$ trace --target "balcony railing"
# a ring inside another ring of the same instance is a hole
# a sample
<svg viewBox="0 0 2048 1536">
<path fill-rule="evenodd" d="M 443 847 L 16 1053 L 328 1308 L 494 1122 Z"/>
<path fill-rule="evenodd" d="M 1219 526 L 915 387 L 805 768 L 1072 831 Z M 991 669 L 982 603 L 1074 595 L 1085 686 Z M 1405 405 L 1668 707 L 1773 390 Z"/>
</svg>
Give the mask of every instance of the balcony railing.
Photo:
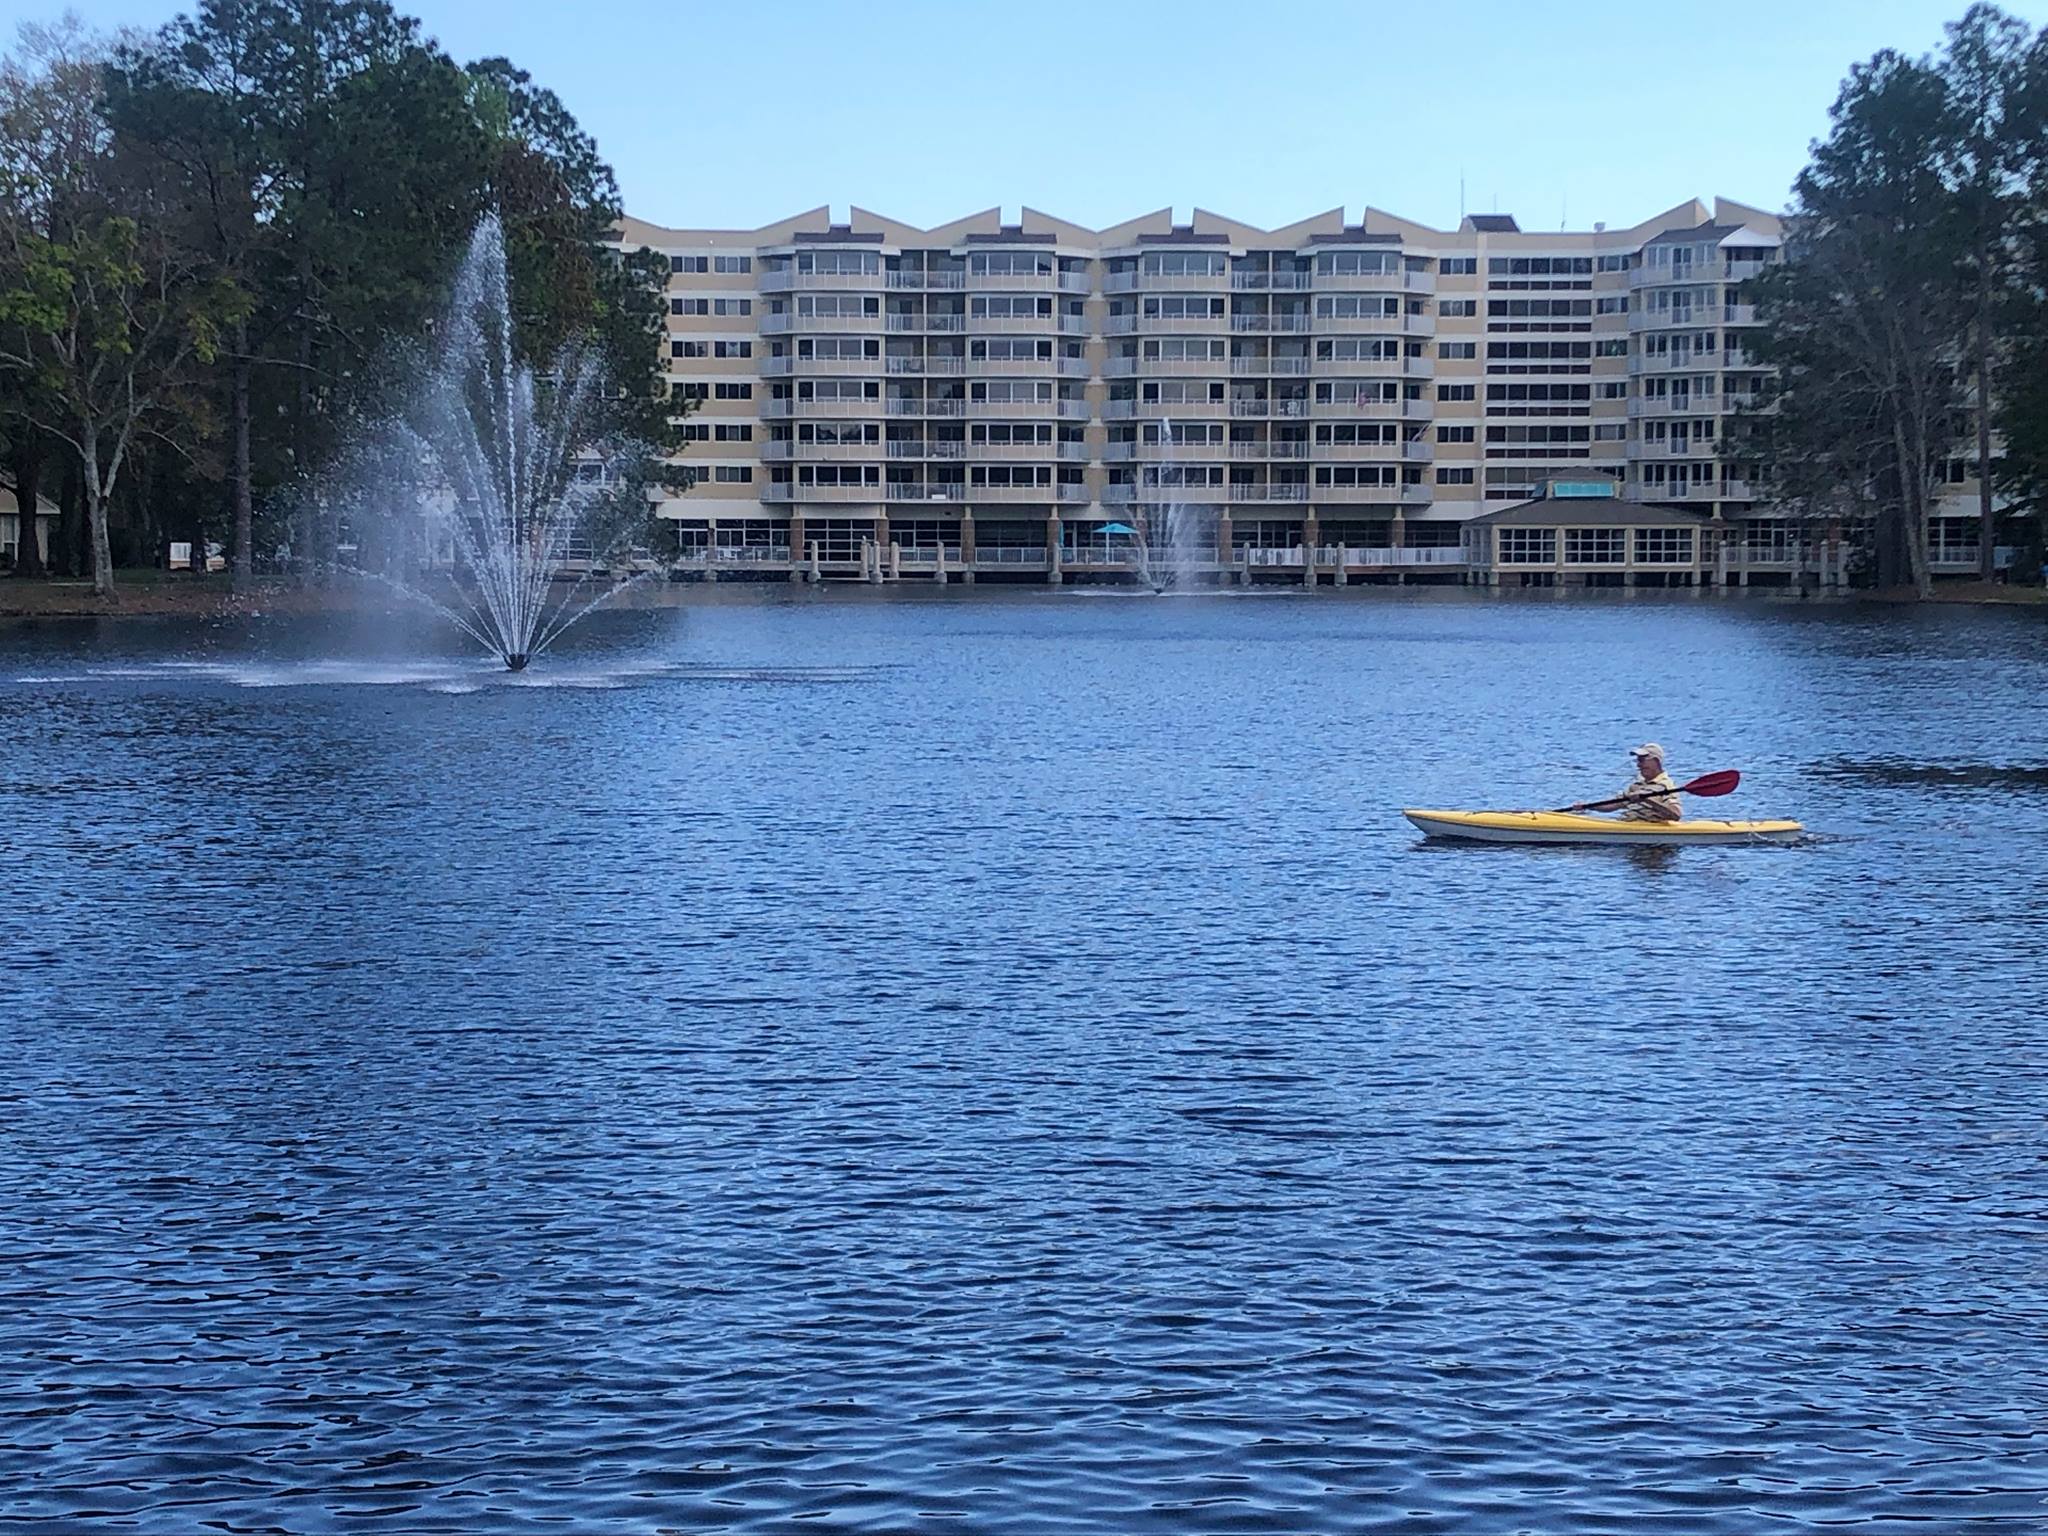
<svg viewBox="0 0 2048 1536">
<path fill-rule="evenodd" d="M 1047 550 L 1043 547 L 977 546 L 974 563 L 977 567 L 1000 568 L 1045 568 L 1047 561 Z"/>
<path fill-rule="evenodd" d="M 1111 273 L 1105 277 L 1104 292 L 1115 293 L 1227 290 L 1231 285 L 1231 275 L 1225 271 L 1212 274 L 1171 274 Z"/>
</svg>

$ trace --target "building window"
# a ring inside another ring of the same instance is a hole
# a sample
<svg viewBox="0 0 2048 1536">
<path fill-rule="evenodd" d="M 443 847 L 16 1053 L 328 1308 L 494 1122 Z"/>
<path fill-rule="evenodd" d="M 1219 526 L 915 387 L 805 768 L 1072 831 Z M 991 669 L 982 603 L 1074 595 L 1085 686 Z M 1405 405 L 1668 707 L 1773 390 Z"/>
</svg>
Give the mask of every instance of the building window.
<svg viewBox="0 0 2048 1536">
<path fill-rule="evenodd" d="M 673 340 L 671 344 L 671 358 L 704 358 L 707 354 L 707 344 L 700 340 Z"/>
<path fill-rule="evenodd" d="M 1476 384 L 1438 384 L 1437 389 L 1437 398 L 1439 402 L 1451 403 L 1476 401 Z"/>
<path fill-rule="evenodd" d="M 702 298 L 673 298 L 671 302 L 671 314 L 682 316 L 701 316 L 709 314 L 709 301 Z"/>
<path fill-rule="evenodd" d="M 748 316 L 752 314 L 752 299 L 728 299 L 722 298 L 712 301 L 712 313 L 723 316 L 732 315 Z"/>
<path fill-rule="evenodd" d="M 1598 398 L 1605 400 L 1625 399 L 1629 392 L 1628 380 L 1612 380 L 1610 381 L 1601 381 L 1598 386 Z"/>
<path fill-rule="evenodd" d="M 1498 544 L 1497 564 L 1534 564 L 1551 565 L 1555 563 L 1555 530 L 1527 528 L 1499 528 L 1496 535 Z"/>
<path fill-rule="evenodd" d="M 1627 271 L 1630 267 L 1632 258 L 1626 253 L 1602 255 L 1598 257 L 1597 270 L 1604 273 Z"/>
<path fill-rule="evenodd" d="M 713 343 L 713 356 L 721 358 L 750 358 L 753 354 L 753 345 L 751 341 L 731 341 L 721 340 Z"/>
<path fill-rule="evenodd" d="M 714 258 L 714 271 L 723 274 L 743 274 L 752 272 L 752 257 L 745 255 L 720 255 Z"/>
<path fill-rule="evenodd" d="M 1475 442 L 1475 427 L 1471 425 L 1438 425 L 1436 429 L 1436 441 L 1441 444 L 1470 443 Z"/>
<path fill-rule="evenodd" d="M 752 467 L 744 465 L 716 465 L 714 469 L 713 479 L 719 483 L 751 483 L 753 476 Z"/>
<path fill-rule="evenodd" d="M 1626 357 L 1628 353 L 1628 342 L 1626 338 L 1598 339 L 1594 344 L 1593 354 L 1597 357 Z"/>
<path fill-rule="evenodd" d="M 1443 257 L 1439 263 L 1439 274 L 1444 275 L 1477 275 L 1477 257 Z"/>
<path fill-rule="evenodd" d="M 1475 483 L 1475 470 L 1471 467 L 1438 467 L 1435 472 L 1435 480 L 1438 485 L 1471 485 Z"/>
<path fill-rule="evenodd" d="M 1593 441 L 1624 441 L 1626 437 L 1626 423 L 1596 423 L 1593 429 Z"/>
<path fill-rule="evenodd" d="M 1446 341 L 1438 343 L 1439 358 L 1447 360 L 1470 360 L 1476 358 L 1476 343 L 1469 341 L 1456 342 Z"/>
<path fill-rule="evenodd" d="M 1477 313 L 1477 299 L 1452 299 L 1438 301 L 1438 313 L 1443 318 L 1464 318 L 1475 317 Z"/>
<path fill-rule="evenodd" d="M 701 256 L 670 256 L 670 272 L 676 274 L 700 274 L 707 271 L 707 257 Z"/>
<path fill-rule="evenodd" d="M 1596 313 L 1603 315 L 1624 314 L 1628 312 L 1628 300 L 1626 295 L 1612 295 L 1599 297 L 1596 304 Z"/>
<path fill-rule="evenodd" d="M 751 383 L 717 382 L 714 387 L 714 398 L 721 400 L 749 400 L 753 398 L 753 387 Z"/>
<path fill-rule="evenodd" d="M 1565 539 L 1564 550 L 1566 563 L 1575 565 L 1624 564 L 1627 530 L 1620 528 L 1568 528 L 1564 530 Z"/>
<path fill-rule="evenodd" d="M 1693 560 L 1694 532 L 1691 528 L 1636 528 L 1634 532 L 1635 558 L 1638 563 L 1661 564 L 1687 564 Z"/>
<path fill-rule="evenodd" d="M 754 432 L 752 423 L 726 424 L 716 424 L 712 440 L 723 442 L 749 442 L 753 440 Z"/>
</svg>

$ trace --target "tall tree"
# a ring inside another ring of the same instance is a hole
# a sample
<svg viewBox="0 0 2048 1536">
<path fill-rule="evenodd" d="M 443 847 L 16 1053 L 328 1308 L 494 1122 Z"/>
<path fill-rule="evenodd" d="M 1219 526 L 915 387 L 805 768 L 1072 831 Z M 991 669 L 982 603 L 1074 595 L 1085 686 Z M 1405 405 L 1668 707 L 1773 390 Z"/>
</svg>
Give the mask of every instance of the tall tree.
<svg viewBox="0 0 2048 1536">
<path fill-rule="evenodd" d="M 1962 266 L 1968 235 L 1946 177 L 1953 119 L 1947 83 L 1932 65 L 1887 51 L 1852 69 L 1831 112 L 1831 130 L 1797 180 L 1784 267 L 1758 284 L 1756 296 L 1765 331 L 1758 348 L 1777 368 L 1775 406 L 1786 421 L 1779 440 L 1815 446 L 1827 423 L 1851 416 L 1886 446 L 1881 476 L 1870 488 L 1878 510 L 1878 577 L 1885 585 L 1904 576 L 1923 597 L 1931 592 L 1927 537 L 1939 470 L 1951 447 L 1954 421 L 1964 404 L 1962 361 L 1972 313 L 1972 290 Z"/>
<path fill-rule="evenodd" d="M 1999 298 L 2016 278 L 2016 235 L 2029 182 L 2043 155 L 2037 100 L 2028 88 L 2029 63 L 2037 42 L 2027 25 L 1990 4 L 1978 3 L 1947 29 L 1947 45 L 1940 63 L 1948 104 L 1946 171 L 1965 248 L 1964 269 L 1972 290 L 1970 348 L 1980 527 L 1980 576 L 1992 579 L 1997 533 L 1992 461 L 1992 401 Z"/>
</svg>

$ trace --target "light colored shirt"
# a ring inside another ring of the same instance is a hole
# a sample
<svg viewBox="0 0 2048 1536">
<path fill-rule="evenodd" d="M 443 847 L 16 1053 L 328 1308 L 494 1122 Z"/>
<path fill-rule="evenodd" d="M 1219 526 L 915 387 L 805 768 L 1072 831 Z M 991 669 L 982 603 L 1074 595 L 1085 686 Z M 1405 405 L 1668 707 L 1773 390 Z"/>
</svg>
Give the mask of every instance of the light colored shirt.
<svg viewBox="0 0 2048 1536">
<path fill-rule="evenodd" d="M 1682 810 L 1674 782 L 1667 774 L 1661 772 L 1652 779 L 1636 778 L 1622 792 L 1623 797 L 1653 796 L 1619 808 L 1622 819 L 1645 821 L 1669 821 L 1682 819 Z"/>
</svg>

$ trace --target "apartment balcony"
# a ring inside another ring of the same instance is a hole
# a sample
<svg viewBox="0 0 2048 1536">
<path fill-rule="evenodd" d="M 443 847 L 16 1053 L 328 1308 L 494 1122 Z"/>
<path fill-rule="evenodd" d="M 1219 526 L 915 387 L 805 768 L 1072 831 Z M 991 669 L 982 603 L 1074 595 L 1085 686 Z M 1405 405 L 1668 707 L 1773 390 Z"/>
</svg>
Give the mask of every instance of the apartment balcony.
<svg viewBox="0 0 2048 1536">
<path fill-rule="evenodd" d="M 1184 401 L 1141 401 L 1114 400 L 1104 402 L 1100 414 L 1106 420 L 1212 420 L 1222 418 L 1229 414 L 1225 402 L 1218 400 Z M 1086 405 L 1080 407 L 1085 420 Z"/>
<path fill-rule="evenodd" d="M 976 377 L 1046 377 L 1055 373 L 1058 360 L 1049 358 L 968 358 L 965 363 L 968 373 Z"/>
<path fill-rule="evenodd" d="M 1227 487 L 1227 500 L 1234 505 L 1259 503 L 1272 504 L 1295 504 L 1308 502 L 1310 488 L 1304 484 L 1270 484 L 1263 486 L 1234 484 Z"/>
<path fill-rule="evenodd" d="M 1046 503 L 1058 500 L 1061 487 L 1046 485 L 968 486 L 960 493 L 967 499 L 976 503 L 990 502 L 1013 503 Z"/>
<path fill-rule="evenodd" d="M 1628 360 L 1630 374 L 1710 373 L 1717 370 L 1720 353 L 1646 355 L 1633 352 Z"/>
<path fill-rule="evenodd" d="M 878 398 L 860 398 L 862 399 L 806 400 L 795 402 L 795 414 L 802 417 L 832 420 L 848 418 L 866 419 L 879 417 L 883 412 L 883 402 Z"/>
<path fill-rule="evenodd" d="M 811 377 L 879 377 L 886 372 L 885 359 L 878 355 L 861 357 L 805 358 L 800 357 L 794 360 L 794 371 Z M 770 371 L 764 367 L 764 374 Z"/>
<path fill-rule="evenodd" d="M 1432 378 L 1435 372 L 1433 360 L 1426 357 L 1409 356 L 1402 360 L 1401 371 L 1404 376 L 1412 378 Z"/>
<path fill-rule="evenodd" d="M 920 312 L 891 312 L 885 318 L 887 332 L 895 333 L 916 333 L 926 329 L 926 317 Z"/>
<path fill-rule="evenodd" d="M 1228 360 L 1222 357 L 1193 359 L 1181 358 L 1141 358 L 1137 360 L 1139 374 L 1152 377 L 1191 377 L 1222 378 L 1228 372 Z"/>
<path fill-rule="evenodd" d="M 1005 444 L 969 441 L 966 445 L 966 458 L 976 462 L 1044 462 L 1054 459 L 1057 445 L 1050 442 L 1015 443 Z"/>
<path fill-rule="evenodd" d="M 1214 442 L 1185 443 L 1141 442 L 1137 447 L 1137 457 L 1145 462 L 1167 466 L 1181 462 L 1220 462 L 1228 456 L 1228 445 Z"/>
<path fill-rule="evenodd" d="M 770 399 L 759 403 L 758 408 L 759 414 L 766 419 L 788 418 L 793 412 L 793 402 L 788 400 Z"/>
<path fill-rule="evenodd" d="M 1706 283 L 1739 283 L 1759 275 L 1768 269 L 1771 263 L 1741 262 L 1722 260 L 1713 260 L 1680 267 L 1633 267 L 1629 274 L 1630 289 L 1666 286 L 1691 286 Z"/>
<path fill-rule="evenodd" d="M 952 334 L 964 333 L 967 328 L 967 320 L 963 314 L 953 313 L 928 313 L 925 317 L 922 329 L 929 333 Z"/>
<path fill-rule="evenodd" d="M 885 499 L 885 487 L 880 484 L 854 485 L 809 485 L 797 484 L 793 489 L 792 499 L 799 502 L 848 503 L 876 504 Z"/>
<path fill-rule="evenodd" d="M 1058 402 L 1055 414 L 1059 419 L 1085 421 L 1090 418 L 1091 412 L 1088 403 L 1084 400 L 1063 400 Z"/>
<path fill-rule="evenodd" d="M 1101 457 L 1105 463 L 1118 463 L 1134 461 L 1138 444 L 1125 442 L 1105 443 Z"/>
<path fill-rule="evenodd" d="M 794 458 L 801 461 L 820 462 L 880 462 L 886 456 L 884 443 L 878 442 L 830 443 L 796 441 L 792 446 Z"/>
<path fill-rule="evenodd" d="M 1425 502 L 1431 499 L 1429 487 L 1418 485 L 1343 486 L 1331 485 L 1317 485 L 1312 488 L 1312 499 L 1318 504 L 1347 505 L 1392 505 Z"/>
<path fill-rule="evenodd" d="M 1724 304 L 1722 312 L 1722 323 L 1728 325 L 1754 325 L 1759 323 L 1756 306 L 1752 304 Z"/>
<path fill-rule="evenodd" d="M 969 314 L 965 328 L 977 334 L 1051 335 L 1058 333 L 1057 317 L 1050 315 L 975 315 Z"/>
<path fill-rule="evenodd" d="M 1218 314 L 1206 316 L 1136 316 L 1137 330 L 1141 334 L 1221 334 L 1231 329 L 1229 316 Z"/>
<path fill-rule="evenodd" d="M 1231 276 L 1231 288 L 1241 291 L 1307 291 L 1311 286 L 1312 274 L 1301 272 L 1276 272 L 1272 273 L 1234 272 Z"/>
<path fill-rule="evenodd" d="M 1059 274 L 1057 283 L 1058 291 L 1068 294 L 1087 295 L 1093 292 L 1093 283 L 1090 275 L 1087 271 L 1075 272 L 1063 272 Z"/>
<path fill-rule="evenodd" d="M 1304 442 L 1285 442 L 1245 443 L 1241 442 L 1228 444 L 1230 460 L 1241 462 L 1259 462 L 1275 460 L 1290 461 L 1306 460 L 1309 456 L 1310 445 Z"/>
<path fill-rule="evenodd" d="M 1061 462 L 1074 463 L 1091 463 L 1091 450 L 1085 442 L 1057 443 L 1057 457 Z"/>
<path fill-rule="evenodd" d="M 1057 402 L 1046 400 L 968 400 L 965 415 L 974 418 L 1045 418 L 1057 415 Z"/>
<path fill-rule="evenodd" d="M 794 445 L 789 441 L 771 440 L 760 443 L 758 447 L 760 458 L 765 461 L 778 461 L 790 459 L 793 455 Z"/>
<path fill-rule="evenodd" d="M 1656 418 L 1712 416 L 1718 413 L 1717 396 L 1657 397 L 1636 396 L 1628 400 L 1628 413 L 1631 418 L 1650 417 Z"/>
<path fill-rule="evenodd" d="M 1080 315 L 1063 315 L 1058 318 L 1058 329 L 1060 334 L 1071 337 L 1086 338 L 1093 335 L 1086 316 Z"/>
<path fill-rule="evenodd" d="M 887 273 L 886 287 L 906 291 L 943 290 L 957 290 L 964 287 L 966 273 L 958 271 L 939 270 L 935 271 L 900 271 Z"/>
<path fill-rule="evenodd" d="M 1234 418 L 1260 419 L 1264 418 L 1305 419 L 1309 413 L 1309 401 L 1298 399 L 1234 399 L 1229 402 L 1229 414 Z"/>
<path fill-rule="evenodd" d="M 1316 463 L 1352 463 L 1367 462 L 1390 464 L 1401 457 L 1402 443 L 1354 443 L 1350 444 L 1318 444 L 1314 446 L 1313 457 Z"/>
<path fill-rule="evenodd" d="M 1429 420 L 1432 414 L 1431 402 L 1423 400 L 1369 398 L 1361 399 L 1350 396 L 1340 399 L 1314 402 L 1313 409 L 1315 417 L 1333 419 L 1390 419 Z"/>
<path fill-rule="evenodd" d="M 1391 272 L 1369 273 L 1315 273 L 1314 288 L 1317 292 L 1361 291 L 1397 292 L 1406 290 L 1406 276 L 1427 274 L 1409 274 L 1399 270 Z"/>
<path fill-rule="evenodd" d="M 1719 365 L 1726 370 L 1764 370 L 1770 366 L 1755 355 L 1740 349 L 1732 349 L 1722 352 Z"/>
<path fill-rule="evenodd" d="M 1336 357 L 1326 358 L 1318 357 L 1310 360 L 1310 372 L 1317 377 L 1349 377 L 1384 378 L 1396 376 L 1402 371 L 1403 359 L 1397 356 L 1377 358 L 1359 357 L 1354 358 Z"/>
<path fill-rule="evenodd" d="M 1432 462 L 1434 458 L 1434 445 L 1426 440 L 1407 440 L 1400 445 L 1401 455 L 1404 460 L 1411 462 Z"/>
<path fill-rule="evenodd" d="M 1234 376 L 1275 377 L 1307 376 L 1311 370 L 1307 357 L 1249 358 L 1231 358 L 1229 372 Z"/>
<path fill-rule="evenodd" d="M 1102 362 L 1102 376 L 1106 378 L 1126 378 L 1135 376 L 1140 370 L 1140 359 L 1129 356 L 1108 356 Z"/>
<path fill-rule="evenodd" d="M 764 377 L 776 377 L 788 375 L 792 372 L 793 360 L 790 356 L 770 357 L 757 360 L 757 373 Z"/>
<path fill-rule="evenodd" d="M 1314 323 L 1319 334 L 1341 335 L 1354 334 L 1430 334 L 1433 330 L 1426 318 L 1401 315 L 1383 316 L 1318 316 Z M 1410 324 L 1411 320 L 1419 323 L 1419 327 Z"/>
<path fill-rule="evenodd" d="M 1725 499 L 1747 501 L 1756 499 L 1759 489 L 1746 480 L 1730 479 L 1723 482 L 1720 488 L 1720 496 Z"/>
<path fill-rule="evenodd" d="M 1105 317 L 1103 328 L 1103 333 L 1108 336 L 1135 335 L 1140 317 L 1135 314 L 1112 314 Z"/>
<path fill-rule="evenodd" d="M 794 291 L 880 291 L 886 286 L 884 273 L 799 273 L 785 269 L 781 271 L 765 270 L 758 275 L 757 291 L 762 294 L 788 293 Z"/>
<path fill-rule="evenodd" d="M 881 334 L 884 329 L 883 315 L 879 314 L 798 314 L 791 316 L 793 330 L 809 334 L 855 334 L 860 335 Z"/>
<path fill-rule="evenodd" d="M 1312 315 L 1305 313 L 1235 314 L 1230 317 L 1230 329 L 1235 332 L 1248 332 L 1282 334 L 1307 334 L 1315 328 L 1316 323 Z"/>
<path fill-rule="evenodd" d="M 1171 274 L 1113 273 L 1105 276 L 1104 291 L 1111 294 L 1207 291 L 1227 291 L 1231 285 L 1231 276 L 1227 271 L 1213 274 Z"/>
<path fill-rule="evenodd" d="M 965 287 L 968 291 L 991 292 L 1041 292 L 1050 293 L 1056 291 L 1058 274 L 1052 271 L 1022 274 L 1010 273 L 976 273 L 970 270 L 965 276 Z"/>
<path fill-rule="evenodd" d="M 957 399 L 891 399 L 886 404 L 886 414 L 892 417 L 957 417 L 963 414 L 964 402 Z"/>
<path fill-rule="evenodd" d="M 788 333 L 792 328 L 792 315 L 784 314 L 764 314 L 758 317 L 758 330 L 761 335 L 776 335 Z"/>
</svg>

